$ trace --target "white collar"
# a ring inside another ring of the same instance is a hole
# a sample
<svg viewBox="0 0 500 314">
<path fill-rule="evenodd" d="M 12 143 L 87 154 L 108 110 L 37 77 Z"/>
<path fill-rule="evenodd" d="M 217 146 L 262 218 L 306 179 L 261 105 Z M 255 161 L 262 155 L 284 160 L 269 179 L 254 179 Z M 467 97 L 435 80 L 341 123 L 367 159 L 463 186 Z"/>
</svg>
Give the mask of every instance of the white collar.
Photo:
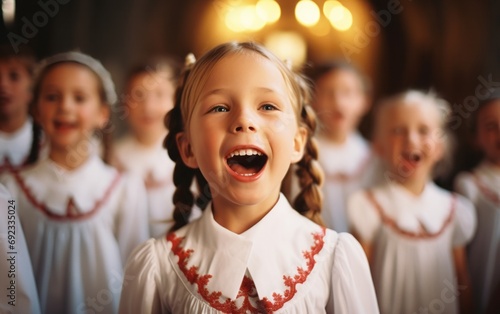
<svg viewBox="0 0 500 314">
<path fill-rule="evenodd" d="M 187 267 L 196 266 L 199 275 L 210 274 L 211 278 L 207 286 L 210 291 L 220 291 L 222 295 L 234 300 L 237 296 L 245 273 L 248 270 L 255 284 L 260 299 L 267 298 L 273 301 L 273 293 L 282 293 L 288 289 L 284 283 L 284 276 L 296 276 L 298 266 L 307 269 L 306 259 L 303 254 L 318 242 L 313 238 L 313 233 L 323 234 L 324 230 L 294 210 L 283 195 L 280 195 L 278 202 L 269 213 L 255 225 L 244 233 L 238 235 L 222 227 L 215 221 L 211 209 L 206 209 L 201 218 L 175 232 L 175 237 L 185 237 L 180 246 L 185 250 L 193 250 L 193 254 L 189 257 Z M 177 267 L 178 258 L 171 254 L 170 258 L 172 263 Z"/>
<path fill-rule="evenodd" d="M 145 179 L 149 177 L 153 180 L 158 181 L 163 181 L 167 178 L 170 183 L 171 181 L 172 174 L 175 164 L 169 157 L 166 149 L 162 147 L 163 139 L 162 139 L 155 145 L 151 147 L 147 147 L 141 144 L 132 136 L 127 136 L 118 142 L 115 146 L 117 164 L 118 167 L 131 172 Z"/>
<path fill-rule="evenodd" d="M 370 153 L 370 149 L 368 144 L 364 138 L 357 132 L 348 136 L 345 143 L 341 144 L 333 144 L 327 139 L 323 137 L 318 137 L 318 140 L 320 148 L 319 160 L 326 175 L 331 175 L 339 173 L 350 174 L 356 173 L 365 163 L 369 157 Z"/>
<path fill-rule="evenodd" d="M 30 117 L 25 122 L 21 128 L 12 133 L 6 133 L 0 131 L 0 164 L 4 163 L 4 159 L 8 160 L 10 164 L 18 166 L 24 162 L 30 151 L 33 137 L 32 128 L 32 122 Z"/>
<path fill-rule="evenodd" d="M 474 172 L 480 179 L 483 183 L 489 187 L 494 191 L 500 191 L 500 168 L 491 164 L 491 163 L 487 161 L 483 161 L 474 171 Z"/>
<path fill-rule="evenodd" d="M 427 183 L 421 195 L 415 196 L 399 184 L 390 182 L 374 189 L 374 196 L 382 208 L 385 214 L 391 218 L 401 230 L 413 233 L 419 233 L 422 225 L 429 234 L 438 233 L 442 228 L 451 214 L 452 206 L 452 194 L 440 188 L 432 182 Z"/>
<path fill-rule="evenodd" d="M 38 162 L 32 167 L 20 172 L 19 175 L 30 192 L 39 203 L 43 203 L 52 214 L 61 215 L 65 215 L 69 201 L 72 200 L 74 205 L 84 213 L 88 212 L 93 209 L 97 201 L 103 198 L 105 193 L 116 178 L 117 172 L 116 170 L 104 164 L 100 158 L 96 155 L 91 155 L 86 162 L 76 169 L 72 170 L 67 170 L 57 164 L 48 158 L 43 159 Z"/>
</svg>

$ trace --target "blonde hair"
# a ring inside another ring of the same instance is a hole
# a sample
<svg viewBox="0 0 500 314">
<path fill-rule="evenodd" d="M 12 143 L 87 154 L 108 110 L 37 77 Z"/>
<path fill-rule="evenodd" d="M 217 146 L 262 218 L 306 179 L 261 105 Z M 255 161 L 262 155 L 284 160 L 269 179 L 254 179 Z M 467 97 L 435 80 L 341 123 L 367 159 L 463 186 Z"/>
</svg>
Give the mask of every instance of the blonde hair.
<svg viewBox="0 0 500 314">
<path fill-rule="evenodd" d="M 317 223 L 322 224 L 320 215 L 322 199 L 320 189 L 323 179 L 322 172 L 316 161 L 318 153 L 317 145 L 313 137 L 316 126 L 316 119 L 312 110 L 309 106 L 309 88 L 302 77 L 292 71 L 280 60 L 265 48 L 255 43 L 249 42 L 230 42 L 217 46 L 208 52 L 193 64 L 188 65 L 181 77 L 175 95 L 174 107 L 166 116 L 165 123 L 169 132 L 164 142 L 164 146 L 168 151 L 170 158 L 176 163 L 173 180 L 176 187 L 173 197 L 174 209 L 174 224 L 171 230 L 176 230 L 187 224 L 195 201 L 200 208 L 204 209 L 212 197 L 206 180 L 198 169 L 191 169 L 183 163 L 177 146 L 176 135 L 186 130 L 189 125 L 194 106 L 198 101 L 204 85 L 207 81 L 214 66 L 225 57 L 229 55 L 249 53 L 256 53 L 273 62 L 282 74 L 290 95 L 290 99 L 300 125 L 307 129 L 308 135 L 303 157 L 298 163 L 297 175 L 301 184 L 302 190 L 296 198 L 294 205 L 296 210 Z M 190 188 L 195 177 L 200 194 L 196 200 Z"/>
<path fill-rule="evenodd" d="M 436 109 L 439 117 L 440 133 L 438 136 L 443 143 L 444 154 L 440 161 L 434 165 L 433 174 L 432 172 L 434 178 L 443 177 L 447 176 L 451 171 L 453 162 L 453 153 L 455 145 L 454 138 L 449 128 L 449 123 L 452 112 L 451 107 L 447 101 L 440 97 L 433 91 L 426 92 L 417 90 L 408 90 L 392 96 L 391 96 L 380 101 L 376 107 L 374 118 L 375 116 L 374 131 L 374 141 L 379 140 L 380 132 L 382 124 L 382 119 L 386 110 L 393 106 L 398 106 L 410 104 L 429 105 Z"/>
</svg>

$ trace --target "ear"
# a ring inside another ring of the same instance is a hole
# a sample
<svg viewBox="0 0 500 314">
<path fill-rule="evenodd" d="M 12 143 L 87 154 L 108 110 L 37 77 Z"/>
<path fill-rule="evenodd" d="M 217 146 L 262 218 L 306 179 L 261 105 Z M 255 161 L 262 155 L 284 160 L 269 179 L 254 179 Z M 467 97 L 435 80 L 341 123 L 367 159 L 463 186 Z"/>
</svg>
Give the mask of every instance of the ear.
<svg viewBox="0 0 500 314">
<path fill-rule="evenodd" d="M 102 104 L 99 109 L 98 117 L 97 121 L 99 129 L 100 128 L 104 128 L 108 122 L 110 118 L 110 106 L 106 104 Z"/>
<path fill-rule="evenodd" d="M 181 132 L 176 135 L 176 140 L 178 149 L 181 157 L 186 166 L 187 166 L 194 169 L 198 168 L 198 165 L 195 157 L 192 151 L 191 146 L 191 145 L 187 136 L 184 132 Z"/>
<path fill-rule="evenodd" d="M 445 139 L 440 139 L 435 146 L 435 162 L 439 162 L 441 160 L 445 157 L 445 152 L 446 146 Z"/>
<path fill-rule="evenodd" d="M 291 158 L 292 163 L 295 163 L 301 160 L 304 154 L 304 150 L 305 146 L 308 136 L 308 132 L 306 128 L 302 126 L 299 126 L 294 138 L 294 145 L 292 155 L 292 160 Z"/>
</svg>

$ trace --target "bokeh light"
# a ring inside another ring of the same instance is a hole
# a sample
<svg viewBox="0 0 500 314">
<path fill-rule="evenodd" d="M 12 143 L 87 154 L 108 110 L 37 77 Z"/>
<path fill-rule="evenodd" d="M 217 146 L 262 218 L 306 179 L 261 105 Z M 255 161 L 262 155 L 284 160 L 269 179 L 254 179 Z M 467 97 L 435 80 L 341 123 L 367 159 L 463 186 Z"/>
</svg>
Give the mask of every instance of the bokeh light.
<svg viewBox="0 0 500 314">
<path fill-rule="evenodd" d="M 317 24 L 320 18 L 320 12 L 319 8 L 316 3 L 310 0 L 300 0 L 297 4 L 295 8 L 295 15 L 297 20 L 303 25 L 308 27 Z"/>
<path fill-rule="evenodd" d="M 281 13 L 281 9 L 279 5 L 276 1 L 272 0 L 259 0 L 256 5 L 256 11 L 259 18 L 267 23 L 273 23 L 280 19 Z"/>
</svg>

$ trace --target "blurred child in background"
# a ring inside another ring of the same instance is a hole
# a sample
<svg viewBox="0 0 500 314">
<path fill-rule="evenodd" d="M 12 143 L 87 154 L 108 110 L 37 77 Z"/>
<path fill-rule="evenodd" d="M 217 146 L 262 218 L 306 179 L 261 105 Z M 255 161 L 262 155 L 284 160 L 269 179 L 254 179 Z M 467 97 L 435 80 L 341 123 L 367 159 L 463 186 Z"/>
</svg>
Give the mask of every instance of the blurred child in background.
<svg viewBox="0 0 500 314">
<path fill-rule="evenodd" d="M 39 141 L 33 139 L 40 136 L 40 128 L 35 125 L 28 113 L 30 103 L 32 99 L 32 82 L 33 70 L 35 63 L 35 59 L 32 53 L 25 48 L 16 53 L 10 45 L 2 45 L 0 48 L 0 173 L 18 168 L 33 162 L 35 158 L 33 156 L 39 148 Z"/>
<path fill-rule="evenodd" d="M 173 207 L 172 197 L 175 190 L 173 182 L 173 171 L 175 164 L 168 156 L 166 149 L 162 145 L 167 133 L 164 121 L 165 114 L 173 108 L 174 94 L 179 73 L 179 65 L 172 59 L 163 58 L 154 60 L 146 64 L 135 67 L 129 74 L 126 87 L 126 107 L 127 119 L 131 133 L 119 141 L 115 146 L 115 151 L 113 155 L 114 163 L 118 168 L 129 171 L 143 179 L 147 188 L 149 212 L 149 228 L 151 237 L 159 236 L 165 233 L 173 223 L 172 213 Z"/>
<path fill-rule="evenodd" d="M 439 313 L 459 313 L 459 302 L 462 314 L 471 311 L 471 291 L 464 248 L 474 234 L 476 220 L 473 205 L 464 197 L 450 193 L 433 183 L 434 171 L 449 152 L 450 140 L 445 127 L 450 110 L 448 104 L 434 95 L 415 91 L 408 91 L 389 98 L 379 104 L 375 118 L 374 148 L 384 162 L 387 169 L 386 182 L 369 189 L 357 192 L 350 197 L 348 207 L 349 220 L 355 234 L 364 248 L 370 262 L 381 313 L 435 313 L 439 307 Z"/>
<path fill-rule="evenodd" d="M 491 97 L 482 103 L 472 117 L 473 132 L 477 145 L 484 155 L 482 162 L 472 171 L 459 174 L 455 183 L 456 190 L 470 199 L 475 204 L 478 220 L 477 232 L 469 247 L 469 256 L 471 276 L 474 289 L 475 313 L 485 313 L 488 303 L 493 301 L 493 297 L 496 287 L 500 285 L 500 90 L 496 90 Z"/>
<path fill-rule="evenodd" d="M 2 179 L 18 203 L 18 210 L 32 262 L 42 313 L 79 313 L 98 309 L 106 313 L 116 313 L 117 309 L 124 261 L 135 246 L 147 239 L 147 221 L 143 210 L 148 204 L 142 180 L 121 174 L 103 162 L 92 147 L 93 133 L 107 125 L 111 106 L 116 100 L 114 85 L 109 74 L 99 61 L 79 52 L 68 52 L 55 55 L 42 61 L 38 70 L 34 87 L 35 117 L 42 127 L 49 146 L 48 158 L 42 158 L 33 165 Z"/>
<path fill-rule="evenodd" d="M 370 107 L 369 90 L 368 83 L 361 73 L 350 64 L 339 61 L 333 61 L 315 66 L 307 73 L 314 84 L 313 106 L 320 121 L 318 137 L 319 147 L 319 161 L 325 173 L 325 182 L 323 187 L 324 201 L 322 214 L 326 225 L 339 232 L 344 232 L 349 230 L 346 213 L 346 200 L 348 195 L 361 188 L 371 185 L 377 178 L 376 163 L 368 142 L 358 133 L 357 128 L 361 118 L 367 113 Z"/>
</svg>

